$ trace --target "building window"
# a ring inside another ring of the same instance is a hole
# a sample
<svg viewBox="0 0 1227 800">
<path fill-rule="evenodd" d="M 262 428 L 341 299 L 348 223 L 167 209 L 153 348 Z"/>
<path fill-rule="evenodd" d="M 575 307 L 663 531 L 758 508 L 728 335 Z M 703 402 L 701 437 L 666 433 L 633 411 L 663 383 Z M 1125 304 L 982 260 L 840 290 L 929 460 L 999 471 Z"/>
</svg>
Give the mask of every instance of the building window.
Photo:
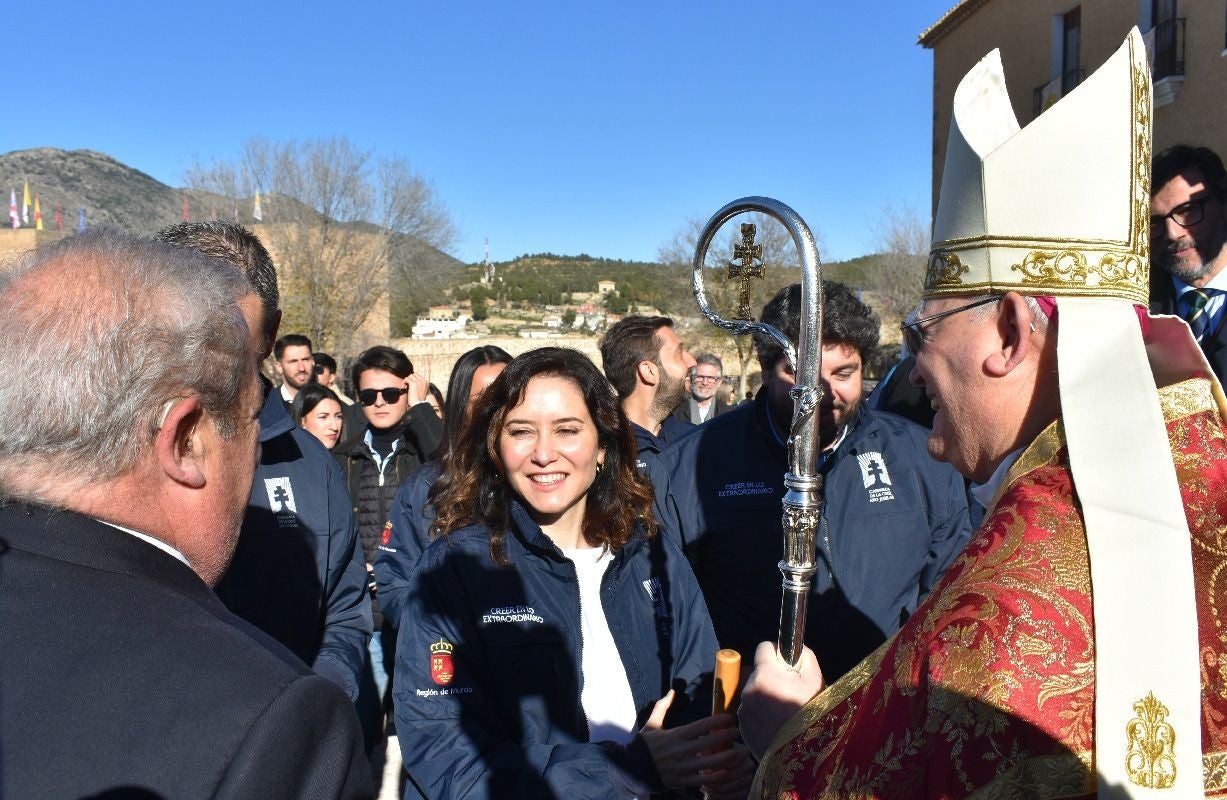
<svg viewBox="0 0 1227 800">
<path fill-rule="evenodd" d="M 1062 95 L 1066 94 L 1074 88 L 1080 81 L 1080 7 L 1076 7 L 1063 15 L 1062 26 Z"/>
<path fill-rule="evenodd" d="M 1184 19 L 1178 16 L 1177 0 L 1152 0 L 1151 17 L 1153 24 L 1153 55 L 1152 74 L 1155 81 L 1174 76 L 1184 76 Z"/>
</svg>

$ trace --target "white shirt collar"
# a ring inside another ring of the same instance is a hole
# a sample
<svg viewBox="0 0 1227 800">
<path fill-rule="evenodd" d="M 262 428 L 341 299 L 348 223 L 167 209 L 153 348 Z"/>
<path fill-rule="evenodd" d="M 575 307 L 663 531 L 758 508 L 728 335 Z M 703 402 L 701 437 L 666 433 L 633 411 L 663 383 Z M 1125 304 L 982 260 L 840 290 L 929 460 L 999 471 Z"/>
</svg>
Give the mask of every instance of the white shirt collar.
<svg viewBox="0 0 1227 800">
<path fill-rule="evenodd" d="M 287 403 L 292 403 L 293 399 L 292 397 L 288 395 L 286 385 L 283 383 L 279 388 L 282 399 Z"/>
<path fill-rule="evenodd" d="M 1022 454 L 1024 448 L 1019 448 L 1006 456 L 988 480 L 982 484 L 973 483 L 969 490 L 974 500 L 980 505 L 987 510 L 1010 469 Z"/>
<path fill-rule="evenodd" d="M 154 546 L 172 556 L 190 568 L 191 565 L 182 553 L 164 541 L 155 538 L 148 535 L 120 525 L 102 520 L 96 520 L 111 527 L 129 534 Z"/>
</svg>

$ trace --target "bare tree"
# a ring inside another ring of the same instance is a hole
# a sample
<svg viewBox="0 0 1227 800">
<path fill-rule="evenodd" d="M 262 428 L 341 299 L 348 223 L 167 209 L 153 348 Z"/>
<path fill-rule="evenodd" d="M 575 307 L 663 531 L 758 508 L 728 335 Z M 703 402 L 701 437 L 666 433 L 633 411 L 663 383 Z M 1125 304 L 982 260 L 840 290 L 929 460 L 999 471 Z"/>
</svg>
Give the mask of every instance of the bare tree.
<svg viewBox="0 0 1227 800">
<path fill-rule="evenodd" d="M 184 175 L 189 187 L 213 192 L 238 202 L 261 192 L 264 220 L 257 231 L 278 262 L 285 329 L 307 334 L 320 347 L 348 353 L 373 311 L 387 306 L 389 278 L 407 272 L 397 259 L 414 250 L 405 241 L 440 249 L 448 248 L 456 236 L 454 225 L 431 184 L 401 159 L 377 160 L 344 137 L 272 143 L 258 138 L 247 141 L 237 163 L 217 162 L 208 166 L 194 166 Z M 373 338 L 387 338 L 387 331 Z"/>
<path fill-rule="evenodd" d="M 750 281 L 750 311 L 755 317 L 766 302 L 780 289 L 800 279 L 800 257 L 787 230 L 775 219 L 760 213 L 738 215 L 727 223 L 713 240 L 706 253 L 704 282 L 709 302 L 724 318 L 733 318 L 741 290 L 741 281 L 728 275 L 728 264 L 734 260 L 735 249 L 741 238 L 740 224 L 749 223 L 755 224 L 756 242 L 762 246 L 763 279 Z M 755 356 L 751 336 L 736 337 L 702 320 L 697 328 L 685 331 L 694 352 L 704 349 L 735 356 L 739 366 L 738 397 L 745 397 L 748 373 Z M 684 273 L 686 287 L 690 286 L 690 274 L 698 237 L 706 221 L 693 217 L 668 241 L 659 247 L 657 257 L 662 264 Z"/>
<path fill-rule="evenodd" d="M 929 226 L 913 207 L 897 208 L 888 203 L 880 213 L 875 232 L 875 244 L 878 254 L 873 264 L 866 269 L 867 288 L 874 293 L 878 312 L 886 321 L 901 321 L 921 298 L 930 244 Z"/>
</svg>

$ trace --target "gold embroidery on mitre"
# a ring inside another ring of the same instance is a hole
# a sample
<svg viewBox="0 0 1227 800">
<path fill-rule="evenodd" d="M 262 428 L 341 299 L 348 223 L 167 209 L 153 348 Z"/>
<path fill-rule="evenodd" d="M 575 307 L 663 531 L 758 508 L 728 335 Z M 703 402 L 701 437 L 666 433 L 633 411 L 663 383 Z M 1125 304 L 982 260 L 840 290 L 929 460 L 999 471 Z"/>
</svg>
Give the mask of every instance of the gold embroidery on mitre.
<svg viewBox="0 0 1227 800">
<path fill-rule="evenodd" d="M 924 286 L 926 291 L 943 287 L 958 286 L 963 283 L 961 275 L 970 271 L 969 267 L 963 264 L 957 255 L 946 251 L 938 250 L 931 253 Z"/>
<path fill-rule="evenodd" d="M 1072 290 L 1090 290 L 1097 294 L 1123 295 L 1131 299 L 1146 300 L 1148 274 L 1142 260 L 1136 253 L 1126 252 L 1104 253 L 1096 264 L 1090 264 L 1085 254 L 1074 248 L 1060 251 L 1035 250 L 1027 254 L 1019 264 L 1012 265 L 1011 269 L 1023 273 L 1022 284 L 1051 290 L 1056 295 Z"/>
<path fill-rule="evenodd" d="M 1128 779 L 1136 785 L 1147 788 L 1164 789 L 1172 787 L 1177 777 L 1174 750 L 1176 734 L 1173 726 L 1166 721 L 1169 710 L 1151 692 L 1132 706 L 1138 716 L 1127 723 L 1126 730 L 1129 746 L 1126 756 L 1126 771 Z"/>
</svg>

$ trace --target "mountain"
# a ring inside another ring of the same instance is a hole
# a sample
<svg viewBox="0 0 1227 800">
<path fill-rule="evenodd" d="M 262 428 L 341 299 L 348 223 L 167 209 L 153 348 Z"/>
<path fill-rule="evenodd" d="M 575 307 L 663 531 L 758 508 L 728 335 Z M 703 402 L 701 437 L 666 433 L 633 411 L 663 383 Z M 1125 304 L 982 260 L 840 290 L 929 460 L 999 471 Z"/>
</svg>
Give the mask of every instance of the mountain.
<svg viewBox="0 0 1227 800">
<path fill-rule="evenodd" d="M 0 189 L 14 189 L 21 203 L 23 182 L 28 181 L 32 198 L 39 195 L 45 228 L 54 229 L 54 211 L 57 203 L 62 206 L 65 230 L 75 229 L 79 207 L 85 206 L 89 225 L 112 225 L 143 234 L 151 234 L 164 227 L 182 220 L 183 200 L 188 199 L 192 219 L 205 219 L 211 207 L 224 216 L 228 202 L 218 196 L 207 193 L 169 187 L 146 174 L 130 167 L 105 154 L 89 150 L 68 151 L 45 147 L 10 152 L 0 156 Z M 240 211 L 240 221 L 251 223 L 249 207 Z"/>
</svg>

